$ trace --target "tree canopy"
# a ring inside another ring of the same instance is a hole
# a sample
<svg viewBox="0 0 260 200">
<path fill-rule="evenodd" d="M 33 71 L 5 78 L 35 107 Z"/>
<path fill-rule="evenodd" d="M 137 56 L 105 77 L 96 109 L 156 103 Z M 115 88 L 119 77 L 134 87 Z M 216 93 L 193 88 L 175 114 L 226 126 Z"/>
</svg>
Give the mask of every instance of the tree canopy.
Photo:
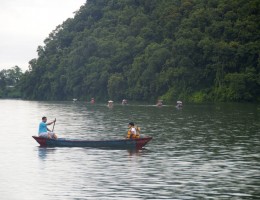
<svg viewBox="0 0 260 200">
<path fill-rule="evenodd" d="M 21 97 L 19 83 L 21 78 L 23 74 L 21 68 L 20 68 L 17 66 L 14 67 L 6 70 L 6 69 L 0 71 L 0 98 L 19 98 Z"/>
<path fill-rule="evenodd" d="M 39 46 L 37 50 L 39 56 L 29 62 L 30 66 L 29 70 L 25 72 L 20 82 L 21 90 L 24 98 L 46 100 L 65 100 L 75 98 L 85 100 L 94 97 L 100 100 L 106 100 L 110 98 L 117 100 L 124 98 L 140 101 L 153 101 L 160 98 L 170 102 L 179 99 L 196 102 L 209 101 L 260 101 L 260 61 L 259 57 L 260 49 L 260 32 L 259 21 L 260 2 L 255 0 L 162 0 L 88 0 L 86 4 L 77 11 L 73 19 L 69 18 L 62 24 L 56 27 L 44 41 L 44 46 Z"/>
</svg>

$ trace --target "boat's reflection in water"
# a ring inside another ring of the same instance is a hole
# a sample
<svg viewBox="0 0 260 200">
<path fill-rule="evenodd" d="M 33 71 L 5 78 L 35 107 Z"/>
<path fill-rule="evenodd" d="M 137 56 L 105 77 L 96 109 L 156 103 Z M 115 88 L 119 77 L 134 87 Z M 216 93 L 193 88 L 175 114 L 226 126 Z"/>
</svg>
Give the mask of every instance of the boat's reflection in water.
<svg viewBox="0 0 260 200">
<path fill-rule="evenodd" d="M 151 150 L 144 148 L 140 149 L 135 149 L 127 150 L 127 151 L 130 157 L 131 156 L 141 156 L 149 153 L 152 152 Z"/>
<path fill-rule="evenodd" d="M 46 160 L 47 156 L 50 154 L 54 154 L 54 153 L 56 150 L 56 148 L 53 148 L 41 147 L 39 145 L 38 150 L 38 155 L 41 160 Z"/>
<path fill-rule="evenodd" d="M 38 157 L 42 160 L 46 160 L 48 156 L 54 154 L 58 149 L 71 148 L 69 149 L 79 148 L 77 147 L 43 147 L 39 146 L 37 147 L 38 153 Z M 151 150 L 144 148 L 140 149 L 126 149 L 128 150 L 123 149 L 120 151 L 127 151 L 129 156 L 141 156 L 143 155 L 151 152 Z M 112 150 L 116 150 L 112 148 L 95 148 L 83 147 L 80 149 L 87 149 L 85 150 L 92 149 L 92 150 L 94 149 L 107 151 Z"/>
</svg>

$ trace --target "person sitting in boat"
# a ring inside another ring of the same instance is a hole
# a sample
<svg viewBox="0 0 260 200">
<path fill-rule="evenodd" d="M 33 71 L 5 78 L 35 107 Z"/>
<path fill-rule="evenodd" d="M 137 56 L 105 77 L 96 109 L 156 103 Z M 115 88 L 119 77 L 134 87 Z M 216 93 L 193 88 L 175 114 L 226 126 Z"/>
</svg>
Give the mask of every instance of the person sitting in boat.
<svg viewBox="0 0 260 200">
<path fill-rule="evenodd" d="M 93 98 L 92 97 L 90 103 L 93 104 L 95 103 L 95 99 Z"/>
<path fill-rule="evenodd" d="M 127 100 L 125 99 L 122 100 L 122 105 L 127 105 Z"/>
<path fill-rule="evenodd" d="M 127 135 L 127 138 L 132 139 L 139 138 L 140 136 L 140 129 L 139 127 L 135 127 L 134 123 L 132 122 L 131 121 L 128 125 L 128 129 L 129 128 Z"/>
<path fill-rule="evenodd" d="M 161 107 L 163 104 L 163 100 L 158 100 L 156 106 Z"/>
<path fill-rule="evenodd" d="M 176 109 L 177 107 L 177 109 L 181 109 L 183 106 L 182 101 L 177 101 Z"/>
<path fill-rule="evenodd" d="M 51 122 L 47 123 L 47 117 L 42 117 L 42 121 L 39 125 L 39 131 L 38 133 L 39 137 L 47 138 L 52 139 L 57 139 L 57 135 L 49 129 L 48 130 L 47 126 L 52 124 L 56 122 L 56 119 Z"/>
<path fill-rule="evenodd" d="M 107 105 L 109 108 L 113 108 L 113 101 L 111 100 L 109 100 Z"/>
</svg>

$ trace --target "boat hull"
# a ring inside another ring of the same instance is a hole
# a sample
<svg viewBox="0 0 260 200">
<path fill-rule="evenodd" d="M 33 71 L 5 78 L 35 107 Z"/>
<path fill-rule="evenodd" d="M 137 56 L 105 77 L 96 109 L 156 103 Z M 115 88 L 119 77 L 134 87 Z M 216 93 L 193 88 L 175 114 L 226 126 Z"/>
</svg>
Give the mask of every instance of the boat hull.
<svg viewBox="0 0 260 200">
<path fill-rule="evenodd" d="M 83 140 L 63 139 L 49 139 L 36 136 L 31 136 L 43 147 L 81 147 L 100 148 L 121 149 L 140 149 L 148 143 L 152 138 L 153 137 L 147 137 L 135 139 L 128 139 L 108 140 L 96 140 L 98 141 L 90 140 Z"/>
</svg>

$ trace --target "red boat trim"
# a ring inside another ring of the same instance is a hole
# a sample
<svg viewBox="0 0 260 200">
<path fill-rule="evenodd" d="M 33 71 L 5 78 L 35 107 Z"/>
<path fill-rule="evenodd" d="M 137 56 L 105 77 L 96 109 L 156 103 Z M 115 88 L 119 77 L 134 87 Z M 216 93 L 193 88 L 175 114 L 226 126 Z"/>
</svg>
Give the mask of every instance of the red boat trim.
<svg viewBox="0 0 260 200">
<path fill-rule="evenodd" d="M 45 138 L 35 136 L 31 136 L 41 145 L 39 146 L 47 146 L 46 141 L 48 140 Z"/>
<path fill-rule="evenodd" d="M 153 137 L 145 137 L 147 138 L 143 138 L 133 139 L 136 140 L 136 149 L 140 149 L 148 143 L 152 138 Z"/>
</svg>

